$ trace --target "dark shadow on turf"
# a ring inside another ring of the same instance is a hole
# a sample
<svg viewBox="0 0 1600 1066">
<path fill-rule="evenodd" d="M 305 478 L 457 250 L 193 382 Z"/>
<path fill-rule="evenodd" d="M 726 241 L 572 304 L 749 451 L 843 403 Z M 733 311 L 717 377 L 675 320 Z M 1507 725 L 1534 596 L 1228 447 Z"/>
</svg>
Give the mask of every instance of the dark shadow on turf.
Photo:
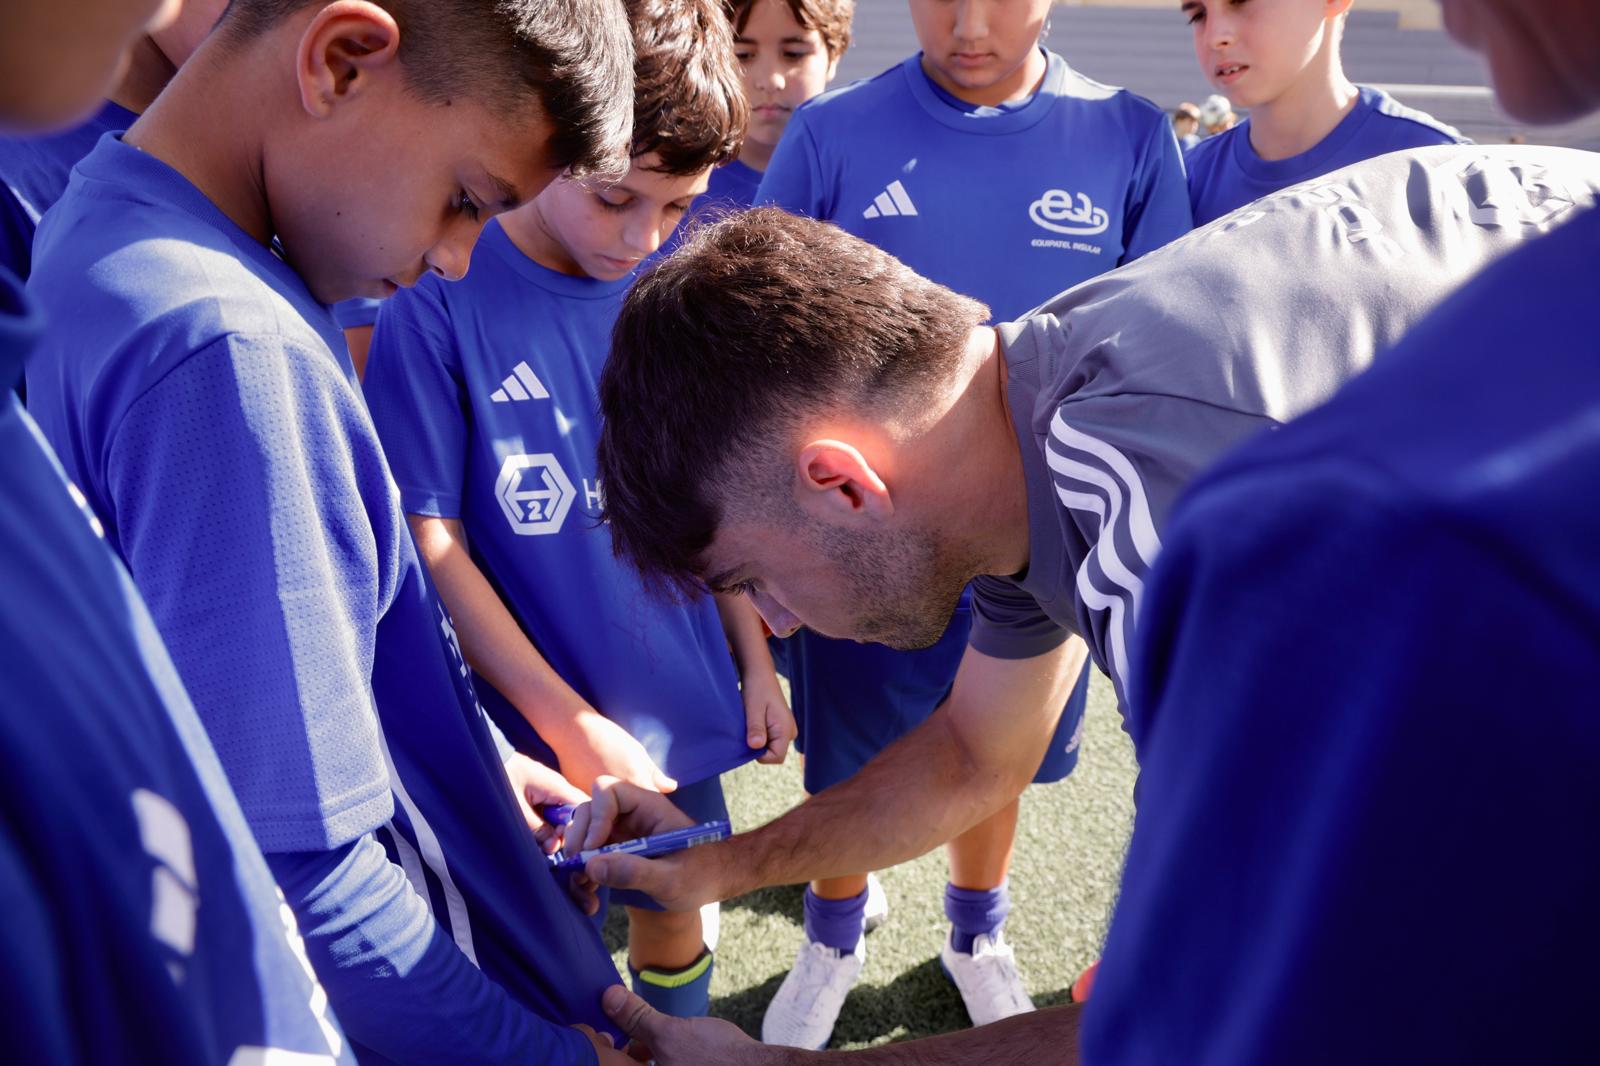
<svg viewBox="0 0 1600 1066">
<path fill-rule="evenodd" d="M 765 888 L 722 902 L 723 909 L 746 910 L 758 915 L 775 915 L 789 918 L 798 923 L 803 919 L 803 905 L 804 885 L 785 885 Z"/>
<path fill-rule="evenodd" d="M 761 1024 L 767 1005 L 776 992 L 786 974 L 778 974 L 759 985 L 747 988 L 734 994 L 711 998 L 710 1015 L 732 1022 L 753 1038 L 760 1039 Z"/>
</svg>

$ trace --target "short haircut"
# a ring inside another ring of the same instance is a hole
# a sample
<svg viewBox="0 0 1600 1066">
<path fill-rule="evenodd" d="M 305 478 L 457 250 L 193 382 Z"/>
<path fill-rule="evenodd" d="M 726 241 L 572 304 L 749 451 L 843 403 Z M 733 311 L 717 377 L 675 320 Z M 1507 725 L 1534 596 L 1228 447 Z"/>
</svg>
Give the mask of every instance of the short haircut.
<svg viewBox="0 0 1600 1066">
<path fill-rule="evenodd" d="M 624 0 L 633 34 L 635 90 L 631 155 L 637 157 L 655 152 L 660 162 L 656 169 L 667 174 L 692 175 L 737 158 L 750 117 L 730 27 L 716 0 Z"/>
<path fill-rule="evenodd" d="M 830 58 L 837 59 L 847 50 L 851 42 L 851 29 L 854 10 L 854 0 L 772 0 L 786 5 L 796 23 L 803 28 L 818 33 Z M 757 0 L 724 0 L 728 17 L 737 33 L 743 32 Z"/>
<path fill-rule="evenodd" d="M 408 87 L 421 99 L 436 104 L 464 96 L 482 100 L 492 108 L 517 108 L 536 100 L 551 130 L 547 150 L 551 164 L 574 174 L 616 174 L 625 167 L 625 149 L 630 137 L 633 67 L 630 37 L 622 0 L 368 0 L 392 15 L 400 29 L 400 59 Z M 233 42 L 247 42 L 320 0 L 232 0 L 219 24 L 220 35 Z"/>
<path fill-rule="evenodd" d="M 824 410 L 848 410 L 871 417 L 894 417 L 922 404 L 957 372 L 972 329 L 989 319 L 988 307 L 919 276 L 891 255 L 837 227 L 772 208 L 757 208 L 704 227 L 633 285 L 618 318 L 599 390 L 603 421 L 598 450 L 598 471 L 615 553 L 629 560 L 657 591 L 703 592 L 702 557 L 723 519 L 730 494 L 741 497 L 741 507 L 776 513 L 792 487 L 784 446 L 806 418 Z"/>
</svg>

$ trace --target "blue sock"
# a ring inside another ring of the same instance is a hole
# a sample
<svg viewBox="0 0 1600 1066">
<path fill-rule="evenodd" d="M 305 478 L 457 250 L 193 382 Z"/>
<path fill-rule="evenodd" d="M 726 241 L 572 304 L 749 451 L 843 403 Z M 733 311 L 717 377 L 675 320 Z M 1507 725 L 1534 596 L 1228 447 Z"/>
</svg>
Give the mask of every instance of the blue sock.
<svg viewBox="0 0 1600 1066">
<path fill-rule="evenodd" d="M 864 931 L 864 920 L 867 896 L 866 890 L 849 899 L 831 900 L 818 897 L 808 885 L 804 895 L 804 928 L 809 940 L 852 955 Z"/>
<path fill-rule="evenodd" d="M 977 935 L 994 935 L 1005 921 L 1010 909 L 1010 901 L 1007 885 L 1003 883 L 1000 887 L 990 890 L 969 890 L 946 884 L 944 908 L 952 926 L 952 945 L 957 952 L 970 953 Z"/>
<path fill-rule="evenodd" d="M 664 971 L 652 969 L 638 970 L 628 965 L 634 991 L 654 1009 L 664 1014 L 682 1018 L 704 1017 L 709 1011 L 709 991 L 714 962 L 713 952 L 707 951 L 694 963 L 680 971 Z"/>
</svg>

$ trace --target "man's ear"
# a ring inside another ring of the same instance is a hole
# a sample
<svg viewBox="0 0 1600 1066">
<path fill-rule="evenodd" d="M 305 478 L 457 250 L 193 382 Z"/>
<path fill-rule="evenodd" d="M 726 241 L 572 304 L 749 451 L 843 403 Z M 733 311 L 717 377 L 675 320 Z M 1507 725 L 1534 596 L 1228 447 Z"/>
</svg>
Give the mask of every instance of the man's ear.
<svg viewBox="0 0 1600 1066">
<path fill-rule="evenodd" d="M 400 35 L 397 23 L 387 11 L 364 0 L 338 0 L 319 9 L 302 32 L 297 57 L 297 78 L 304 109 L 315 118 L 326 118 L 339 103 L 364 90 L 373 72 L 397 60 Z"/>
<path fill-rule="evenodd" d="M 796 457 L 798 502 L 804 511 L 834 524 L 860 519 L 884 520 L 893 514 L 894 506 L 889 490 L 874 468 L 855 446 L 833 439 L 819 439 L 804 445 Z"/>
</svg>

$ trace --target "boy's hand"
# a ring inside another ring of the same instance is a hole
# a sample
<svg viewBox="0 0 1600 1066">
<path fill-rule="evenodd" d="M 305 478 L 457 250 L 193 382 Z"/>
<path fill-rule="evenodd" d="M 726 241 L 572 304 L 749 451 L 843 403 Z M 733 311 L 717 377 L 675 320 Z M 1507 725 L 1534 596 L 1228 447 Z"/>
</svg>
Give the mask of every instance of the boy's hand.
<svg viewBox="0 0 1600 1066">
<path fill-rule="evenodd" d="M 795 720 L 775 673 L 770 669 L 750 672 L 758 676 L 743 679 L 741 687 L 747 726 L 747 743 L 750 748 L 763 750 L 756 761 L 763 764 L 776 765 L 783 763 L 790 745 L 797 733 Z"/>
<path fill-rule="evenodd" d="M 589 797 L 569 782 L 559 771 L 544 765 L 521 753 L 515 751 L 505 762 L 505 771 L 515 797 L 530 828 L 546 853 L 553 852 L 560 843 L 561 829 L 545 822 L 538 812 L 538 808 L 545 805 L 583 804 Z"/>
<path fill-rule="evenodd" d="M 662 771 L 639 742 L 618 725 L 596 712 L 587 711 L 576 716 L 568 729 L 548 738 L 564 772 L 575 785 L 592 790 L 597 779 L 603 775 L 625 781 L 644 789 L 664 793 L 676 790 L 677 782 Z"/>
<path fill-rule="evenodd" d="M 566 831 L 564 848 L 568 855 L 607 844 L 690 826 L 694 822 L 660 793 L 612 778 L 602 776 L 596 780 L 593 800 L 579 807 Z M 584 912 L 592 914 L 598 909 L 598 883 L 586 870 L 571 877 L 570 891 Z"/>
</svg>

